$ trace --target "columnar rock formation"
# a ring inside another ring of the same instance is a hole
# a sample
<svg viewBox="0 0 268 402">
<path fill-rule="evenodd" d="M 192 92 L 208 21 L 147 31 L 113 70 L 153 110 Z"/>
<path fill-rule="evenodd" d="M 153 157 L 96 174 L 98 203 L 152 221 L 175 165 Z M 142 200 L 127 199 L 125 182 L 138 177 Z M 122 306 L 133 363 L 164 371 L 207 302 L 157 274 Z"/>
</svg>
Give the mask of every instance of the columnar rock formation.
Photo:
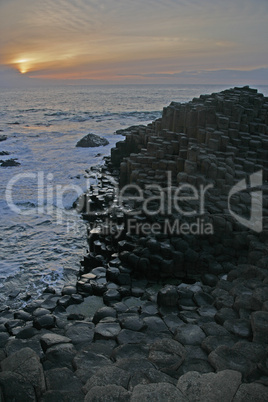
<svg viewBox="0 0 268 402">
<path fill-rule="evenodd" d="M 227 263 L 249 263 L 268 269 L 268 259 L 266 249 L 268 222 L 268 202 L 267 189 L 268 167 L 268 99 L 254 89 L 245 87 L 232 89 L 209 95 L 202 95 L 185 104 L 172 102 L 168 107 L 164 108 L 162 118 L 145 127 L 137 127 L 127 131 L 125 141 L 121 141 L 111 154 L 113 164 L 120 167 L 120 183 L 121 187 L 129 183 L 136 184 L 143 188 L 151 184 L 161 185 L 163 188 L 172 184 L 175 189 L 186 184 L 197 189 L 206 188 L 202 218 L 204 223 L 209 222 L 214 232 L 212 236 L 198 237 L 190 234 L 177 239 L 165 240 L 176 249 L 172 257 L 173 262 L 169 272 L 178 277 L 196 275 L 209 271 L 214 274 L 227 273 L 230 268 Z M 181 211 L 192 211 L 200 209 L 200 199 L 195 200 L 185 200 L 181 206 Z M 169 220 L 179 218 L 182 222 L 192 220 L 183 213 L 173 213 Z M 253 189 L 245 183 L 253 173 L 256 180 L 252 179 Z M 187 242 L 187 247 L 178 245 L 182 239 Z M 254 186 L 258 186 L 258 192 L 252 197 Z M 172 179 L 167 185 L 167 171 Z M 183 253 L 178 263 L 178 251 Z M 150 267 L 155 266 L 151 260 Z M 158 191 L 151 191 L 151 195 Z M 259 213 L 254 213 L 257 208 Z M 156 222 L 160 217 L 155 217 Z M 190 254 L 188 247 L 192 250 Z"/>
<path fill-rule="evenodd" d="M 125 141 L 119 143 L 112 153 L 113 165 L 108 158 L 105 165 L 90 169 L 97 182 L 83 198 L 88 201 L 84 215 L 89 222 L 89 251 L 82 262 L 78 280 L 75 284 L 66 284 L 59 295 L 49 286 L 38 300 L 27 300 L 24 308 L 17 312 L 4 307 L 0 311 L 0 400 L 43 401 L 167 401 L 227 401 L 238 402 L 251 401 L 262 402 L 268 400 L 268 262 L 267 213 L 268 99 L 248 87 L 200 97 L 187 104 L 173 103 L 163 110 L 163 118 L 145 127 L 128 128 Z M 196 226 L 188 233 L 153 231 L 167 217 L 171 223 L 178 219 L 186 224 L 200 218 L 212 224 L 213 234 L 194 233 Z M 173 199 L 176 191 L 181 185 L 184 189 L 179 212 L 174 206 L 169 212 L 167 199 L 156 215 L 143 210 L 135 215 L 129 213 L 145 204 L 147 196 L 157 211 L 160 188 Z M 139 184 L 145 198 L 141 202 L 129 186 L 126 199 L 127 209 L 120 205 L 115 188 L 119 174 L 122 188 L 126 183 Z M 208 185 L 202 211 L 198 211 L 200 200 L 192 191 Z M 250 180 L 255 189 L 235 185 L 251 175 L 259 180 Z M 239 218 L 251 210 L 252 214 L 239 223 Z M 246 224 L 253 217 L 253 226 L 249 229 Z M 263 213 L 263 223 L 258 215 L 255 211 Z M 132 219 L 134 226 L 133 232 L 128 224 Z M 184 213 L 196 211 L 193 217 Z"/>
<path fill-rule="evenodd" d="M 126 140 L 118 143 L 116 148 L 112 150 L 112 163 L 117 164 L 121 163 L 121 183 L 134 182 L 142 186 L 152 181 L 164 184 L 166 170 L 172 171 L 174 183 L 184 181 L 194 183 L 198 180 L 206 180 L 210 179 L 216 182 L 218 188 L 224 192 L 226 191 L 225 185 L 230 186 L 250 173 L 263 168 L 265 178 L 268 178 L 268 99 L 254 89 L 245 88 L 236 88 L 209 95 L 202 95 L 185 104 L 172 102 L 168 107 L 164 108 L 162 118 L 145 127 L 136 128 L 126 135 Z M 121 157 L 126 157 L 123 162 Z"/>
</svg>

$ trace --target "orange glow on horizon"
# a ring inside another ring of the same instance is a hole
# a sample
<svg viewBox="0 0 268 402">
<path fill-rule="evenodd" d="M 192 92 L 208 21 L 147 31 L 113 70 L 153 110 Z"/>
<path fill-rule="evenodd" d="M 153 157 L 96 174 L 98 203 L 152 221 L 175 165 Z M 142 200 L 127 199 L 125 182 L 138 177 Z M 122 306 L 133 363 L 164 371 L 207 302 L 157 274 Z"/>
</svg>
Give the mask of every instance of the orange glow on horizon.
<svg viewBox="0 0 268 402">
<path fill-rule="evenodd" d="M 23 74 L 27 73 L 30 69 L 30 59 L 24 58 L 20 59 L 19 59 L 13 62 L 12 64 L 14 64 L 21 74 Z"/>
</svg>

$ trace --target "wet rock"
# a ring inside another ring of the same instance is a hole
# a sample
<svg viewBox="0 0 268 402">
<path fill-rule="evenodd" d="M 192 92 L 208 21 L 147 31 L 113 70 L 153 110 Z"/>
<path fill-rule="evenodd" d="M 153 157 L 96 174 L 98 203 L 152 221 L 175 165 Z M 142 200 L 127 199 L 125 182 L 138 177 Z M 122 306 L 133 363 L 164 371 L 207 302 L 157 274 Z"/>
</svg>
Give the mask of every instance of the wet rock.
<svg viewBox="0 0 268 402">
<path fill-rule="evenodd" d="M 86 394 L 95 386 L 101 386 L 112 385 L 112 384 L 120 386 L 126 389 L 128 389 L 128 385 L 130 378 L 130 374 L 117 367 L 113 366 L 107 366 L 109 367 L 104 367 L 97 371 L 87 382 L 84 386 L 83 389 L 84 394 Z"/>
<path fill-rule="evenodd" d="M 47 286 L 43 292 L 44 294 L 48 293 L 49 294 L 55 294 L 56 293 L 55 289 L 49 286 Z"/>
<path fill-rule="evenodd" d="M 142 319 L 137 315 L 133 316 L 126 316 L 122 319 L 120 321 L 121 327 L 125 329 L 128 329 L 134 331 L 141 331 L 146 328 L 146 325 Z"/>
<path fill-rule="evenodd" d="M 144 293 L 144 289 L 137 287 L 132 287 L 131 292 L 132 296 L 137 297 L 142 297 Z"/>
<path fill-rule="evenodd" d="M 9 371 L 5 371 L 0 373 L 0 382 L 1 398 L 6 401 L 17 401 L 19 395 L 19 402 L 36 402 L 36 395 L 34 386 L 31 383 L 24 379 L 24 377 L 19 374 Z"/>
<path fill-rule="evenodd" d="M 68 326 L 65 332 L 66 337 L 70 338 L 70 339 L 75 346 L 77 346 L 81 344 L 89 344 L 93 341 L 94 335 L 94 329 L 95 327 L 93 323 L 85 322 L 77 322 Z"/>
<path fill-rule="evenodd" d="M 45 380 L 42 366 L 39 358 L 35 352 L 31 349 L 26 347 L 11 355 L 1 362 L 1 367 L 2 371 L 7 372 L 12 372 L 19 375 L 23 378 L 26 383 L 31 384 L 34 388 L 36 393 L 39 398 L 45 390 Z"/>
<path fill-rule="evenodd" d="M 52 295 L 51 295 L 41 304 L 41 308 L 47 309 L 51 311 L 52 311 L 56 308 L 58 301 L 60 298 L 60 297 Z"/>
<path fill-rule="evenodd" d="M 66 391 L 61 391 L 55 390 L 53 391 L 48 391 L 43 394 L 42 398 L 42 402 L 73 402 L 75 399 L 75 402 L 84 402 L 84 395 L 81 394 L 81 391 L 79 394 L 73 395 L 70 392 Z"/>
<path fill-rule="evenodd" d="M 251 314 L 251 323 L 253 334 L 253 341 L 255 342 L 264 343 L 268 344 L 268 312 L 264 311 L 258 311 Z"/>
<path fill-rule="evenodd" d="M 188 401 L 195 402 L 204 401 L 208 402 L 223 401 L 231 401 L 235 395 L 237 390 L 241 383 L 241 375 L 239 372 L 232 370 L 225 370 L 218 373 L 209 373 L 201 375 L 200 373 L 193 371 L 187 373 L 180 377 L 177 384 L 177 388 L 184 394 Z"/>
<path fill-rule="evenodd" d="M 145 302 L 141 307 L 141 318 L 150 317 L 156 315 L 158 315 L 158 310 L 156 305 L 154 304 L 156 303 L 149 302 Z"/>
<path fill-rule="evenodd" d="M 238 371 L 246 378 L 255 368 L 252 362 L 237 351 L 232 348 L 225 346 L 218 346 L 214 351 L 209 354 L 208 359 L 211 365 L 218 371 L 224 370 L 228 369 Z"/>
<path fill-rule="evenodd" d="M 204 332 L 202 330 L 198 325 L 189 324 L 185 324 L 181 326 L 175 331 L 174 339 L 184 345 L 200 345 L 206 336 Z"/>
<path fill-rule="evenodd" d="M 74 373 L 68 368 L 64 367 L 65 368 L 58 368 L 45 371 L 45 378 L 48 391 L 63 391 L 66 396 L 69 400 L 73 400 L 77 401 L 78 400 L 83 401 L 84 395 L 81 389 L 83 384 L 80 379 L 76 377 Z"/>
<path fill-rule="evenodd" d="M 233 350 L 237 351 L 245 357 L 255 363 L 261 362 L 260 361 L 264 358 L 262 357 L 266 356 L 265 344 L 260 344 L 244 340 L 234 344 L 232 347 Z"/>
<path fill-rule="evenodd" d="M 197 309 L 198 314 L 202 317 L 204 317 L 211 318 L 211 319 L 215 317 L 215 315 L 217 312 L 216 308 L 212 306 L 206 305 Z"/>
<path fill-rule="evenodd" d="M 245 319 L 234 319 L 232 320 L 226 320 L 224 323 L 224 328 L 228 329 L 227 330 L 235 335 L 239 336 L 243 338 L 249 338 L 252 336 L 252 332 L 251 328 L 250 321 Z"/>
<path fill-rule="evenodd" d="M 130 401 L 133 402 L 140 402 L 141 400 L 145 402 L 156 401 L 158 402 L 163 401 L 167 401 L 186 402 L 187 400 L 181 391 L 173 385 L 163 382 L 155 384 L 144 384 L 146 385 L 141 384 L 137 385 L 133 390 L 132 395 Z"/>
<path fill-rule="evenodd" d="M 22 310 L 20 310 L 15 313 L 14 314 L 14 319 L 16 319 L 26 321 L 30 321 L 32 320 L 32 316 L 31 314 L 26 312 Z"/>
<path fill-rule="evenodd" d="M 33 337 L 39 333 L 39 332 L 36 328 L 30 327 L 26 327 L 17 332 L 16 337 L 18 339 L 29 339 Z"/>
<path fill-rule="evenodd" d="M 150 348 L 148 360 L 158 367 L 158 369 L 167 374 L 173 377 L 176 377 L 179 368 L 183 362 L 186 355 L 186 351 L 184 347 L 178 342 L 174 340 L 170 339 L 161 339 L 152 344 Z"/>
<path fill-rule="evenodd" d="M 86 318 L 85 317 L 83 314 L 71 313 L 72 314 L 68 314 L 67 319 L 67 320 L 72 321 L 82 321 Z"/>
<path fill-rule="evenodd" d="M 212 287 L 216 286 L 216 285 L 218 281 L 219 280 L 217 276 L 209 273 L 206 273 L 202 275 L 202 281 L 204 285 L 207 285 Z"/>
<path fill-rule="evenodd" d="M 238 314 L 233 309 L 224 307 L 219 310 L 218 311 L 215 315 L 215 321 L 220 324 L 223 325 L 226 320 L 236 319 L 238 318 Z"/>
<path fill-rule="evenodd" d="M 184 325 L 184 321 L 181 320 L 177 315 L 178 314 L 168 314 L 163 316 L 163 320 L 171 333 L 174 334 L 176 330 L 179 326 Z"/>
<path fill-rule="evenodd" d="M 34 310 L 32 314 L 33 314 L 34 317 L 41 317 L 41 316 L 50 314 L 50 310 L 43 308 L 38 308 Z"/>
<path fill-rule="evenodd" d="M 10 335 L 15 335 L 16 333 L 16 328 L 17 328 L 21 329 L 24 325 L 25 327 L 25 321 L 16 319 L 12 320 L 10 320 L 5 323 L 5 326 Z"/>
<path fill-rule="evenodd" d="M 109 141 L 104 138 L 94 134 L 89 133 L 80 140 L 77 142 L 76 147 L 95 147 L 104 146 L 109 144 Z"/>
<path fill-rule="evenodd" d="M 214 301 L 214 297 L 207 293 L 202 292 L 198 292 L 193 295 L 193 299 L 197 305 L 198 306 L 200 307 L 206 305 L 212 305 Z"/>
<path fill-rule="evenodd" d="M 226 346 L 231 347 L 235 344 L 236 340 L 236 338 L 235 337 L 230 335 L 231 336 L 220 335 L 216 335 L 214 336 L 209 336 L 204 339 L 201 344 L 202 348 L 208 353 L 212 352 L 220 346 Z"/>
<path fill-rule="evenodd" d="M 104 386 L 96 386 L 90 389 L 90 390 L 85 397 L 84 401 L 87 402 L 95 401 L 98 402 L 104 401 L 119 402 L 129 402 L 130 400 L 130 392 L 129 392 L 124 388 L 120 386 L 116 385 L 108 385 Z"/>
<path fill-rule="evenodd" d="M 91 351 L 91 345 L 76 354 L 73 360 L 73 366 L 75 370 L 75 375 L 85 384 L 99 369 L 113 365 L 110 359 L 103 355 L 102 355 L 100 351 L 97 352 Z"/>
<path fill-rule="evenodd" d="M 0 166 L 3 167 L 11 167 L 18 166 L 21 164 L 15 159 L 10 159 L 3 161 L 3 160 L 1 161 L 0 159 Z"/>
<path fill-rule="evenodd" d="M 121 295 L 119 291 L 114 289 L 108 289 L 103 295 L 103 299 L 104 303 L 108 305 L 108 306 L 119 301 L 121 301 Z"/>
<path fill-rule="evenodd" d="M 129 358 L 121 359 L 114 364 L 118 367 L 130 373 L 131 377 L 128 387 L 129 390 L 133 390 L 134 387 L 139 384 L 148 384 L 152 383 L 165 382 L 173 384 L 177 381 L 173 378 L 161 372 L 154 367 L 148 360 L 141 357 L 138 358 L 133 357 Z"/>
<path fill-rule="evenodd" d="M 7 140 L 7 136 L 5 135 L 0 135 L 0 142 Z"/>
<path fill-rule="evenodd" d="M 171 336 L 171 334 L 164 322 L 161 318 L 156 316 L 151 316 L 153 317 L 146 317 L 143 319 L 144 323 L 146 326 L 146 333 L 149 334 L 157 336 L 163 335 L 172 337 Z"/>
<path fill-rule="evenodd" d="M 83 302 L 84 300 L 83 296 L 79 294 L 73 294 L 71 295 L 70 304 L 79 304 Z"/>
<path fill-rule="evenodd" d="M 96 324 L 102 319 L 107 317 L 111 317 L 116 318 L 117 314 L 116 310 L 114 308 L 105 306 L 101 308 L 96 311 L 93 318 L 93 322 Z"/>
<path fill-rule="evenodd" d="M 261 384 L 255 383 L 251 383 L 249 384 L 241 384 L 239 387 L 237 392 L 234 397 L 233 402 L 262 402 L 266 400 L 268 400 L 268 387 L 265 386 Z"/>
<path fill-rule="evenodd" d="M 254 289 L 251 300 L 251 306 L 252 310 L 262 310 L 262 307 L 264 303 L 268 300 L 268 287 L 261 284 L 261 286 Z"/>
<path fill-rule="evenodd" d="M 2 347 L 3 349 L 6 344 L 9 338 L 9 334 L 7 333 L 1 332 L 0 335 L 0 350 Z"/>
<path fill-rule="evenodd" d="M 143 359 L 148 357 L 149 349 L 149 345 L 148 347 L 145 343 L 143 344 L 139 343 L 135 344 L 130 344 L 123 343 L 123 344 L 117 347 L 112 351 L 111 358 L 113 361 L 117 361 L 121 359 L 132 358 L 143 358 Z"/>
<path fill-rule="evenodd" d="M 201 327 L 207 336 L 228 336 L 229 334 L 229 332 L 223 327 L 214 322 L 208 322 L 210 323 L 203 324 Z"/>
<path fill-rule="evenodd" d="M 63 287 L 62 292 L 61 292 L 63 296 L 66 295 L 72 295 L 77 293 L 77 291 L 76 286 L 68 285 L 67 285 Z"/>
<path fill-rule="evenodd" d="M 108 322 L 106 323 L 98 323 L 95 328 L 95 339 L 116 339 L 116 338 L 121 330 L 119 323 L 113 322 Z"/>
<path fill-rule="evenodd" d="M 194 310 L 192 309 L 188 311 L 189 310 L 179 312 L 179 314 L 178 315 L 181 320 L 183 320 L 184 323 L 191 324 L 197 324 L 200 319 L 200 317 L 195 308 Z M 184 308 L 186 308 L 185 306 Z"/>
<path fill-rule="evenodd" d="M 118 333 L 117 340 L 119 345 L 130 344 L 142 343 L 146 343 L 146 336 L 144 333 L 131 330 L 127 329 L 122 329 L 119 334 Z"/>
<path fill-rule="evenodd" d="M 55 327 L 55 316 L 54 316 L 50 314 L 46 314 L 48 315 L 43 315 L 39 317 L 35 317 L 33 321 L 33 325 L 36 329 L 40 329 L 39 330 L 43 328 L 48 329 Z"/>
<path fill-rule="evenodd" d="M 40 343 L 42 348 L 45 353 L 49 348 L 58 344 L 65 343 L 70 343 L 71 341 L 71 339 L 65 336 L 60 335 L 53 333 L 47 333 L 43 335 L 42 335 L 40 339 Z"/>
<path fill-rule="evenodd" d="M 61 307 L 67 308 L 71 303 L 71 296 L 69 295 L 65 295 L 63 296 L 57 301 L 57 305 Z"/>
<path fill-rule="evenodd" d="M 172 285 L 167 285 L 159 291 L 157 295 L 157 303 L 161 306 L 177 306 L 179 296 L 178 291 L 176 286 Z"/>
<path fill-rule="evenodd" d="M 191 359 L 187 357 L 179 369 L 177 374 L 177 378 L 187 373 L 187 372 L 196 371 L 201 374 L 207 373 L 214 372 L 214 370 L 210 364 L 206 361 L 201 359 L 195 358 L 191 358 Z"/>
<path fill-rule="evenodd" d="M 18 352 L 26 347 L 28 347 L 34 351 L 40 358 L 43 357 L 43 353 L 39 340 L 39 335 L 38 335 L 26 340 L 13 337 L 10 337 L 8 341 L 5 346 L 5 352 L 7 356 L 9 356 L 17 352 Z"/>
<path fill-rule="evenodd" d="M 74 347 L 71 343 L 59 343 L 47 349 L 44 362 L 44 368 L 47 369 L 62 368 L 66 367 L 70 369 L 72 369 L 72 362 L 76 354 L 76 351 Z"/>
</svg>

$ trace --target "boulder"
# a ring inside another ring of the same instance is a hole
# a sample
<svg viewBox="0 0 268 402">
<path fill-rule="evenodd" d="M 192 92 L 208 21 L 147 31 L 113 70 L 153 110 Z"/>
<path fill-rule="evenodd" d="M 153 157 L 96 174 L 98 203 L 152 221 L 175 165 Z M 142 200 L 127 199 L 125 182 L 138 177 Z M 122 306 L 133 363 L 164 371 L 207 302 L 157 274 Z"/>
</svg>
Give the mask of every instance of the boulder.
<svg viewBox="0 0 268 402">
<path fill-rule="evenodd" d="M 86 395 L 93 387 L 98 386 L 115 385 L 120 386 L 126 389 L 128 388 L 129 378 L 130 380 L 130 374 L 119 368 L 114 366 L 107 366 L 109 367 L 104 367 L 97 371 L 87 382 L 83 387 L 83 391 Z"/>
<path fill-rule="evenodd" d="M 226 346 L 219 346 L 213 351 L 209 354 L 208 359 L 209 363 L 213 366 L 216 371 L 220 371 L 228 369 L 238 371 L 242 374 L 245 379 L 249 375 L 255 370 L 255 365 L 246 357 L 238 351 Z"/>
<path fill-rule="evenodd" d="M 98 323 L 95 328 L 95 339 L 115 339 L 121 330 L 121 328 L 119 324 L 115 322 L 111 322 L 103 323 L 105 322 L 101 323 Z"/>
<path fill-rule="evenodd" d="M 202 375 L 195 371 L 188 372 L 179 378 L 177 386 L 189 401 L 194 402 L 204 401 L 209 402 L 221 401 L 223 402 L 232 401 L 235 394 L 241 382 L 241 375 L 239 372 L 232 370 L 225 370 L 217 373 L 207 373 Z"/>
<path fill-rule="evenodd" d="M 46 352 L 44 364 L 44 367 L 49 369 L 66 367 L 71 369 L 72 367 L 72 361 L 75 356 L 76 352 L 75 348 L 74 347 L 71 343 L 60 343 L 50 347 Z"/>
<path fill-rule="evenodd" d="M 0 372 L 0 400 L 9 401 L 17 401 L 19 395 L 19 402 L 36 402 L 35 391 L 33 385 L 28 382 L 20 375 L 16 373 L 8 371 Z"/>
<path fill-rule="evenodd" d="M 157 402 L 168 401 L 185 402 L 188 400 L 184 396 L 180 390 L 170 383 L 161 382 L 156 384 L 140 384 L 136 386 L 133 390 L 132 395 L 130 401 L 133 402 L 141 402 L 139 401 L 148 402 L 152 401 Z"/>
<path fill-rule="evenodd" d="M 67 337 L 71 339 L 71 340 L 74 345 L 78 345 L 84 343 L 89 344 L 92 342 L 94 335 L 94 324 L 89 322 L 76 322 L 67 327 L 66 333 L 65 333 Z"/>
<path fill-rule="evenodd" d="M 46 352 L 48 348 L 49 348 L 58 344 L 65 343 L 70 343 L 71 341 L 71 339 L 57 334 L 51 333 L 45 333 L 40 339 L 40 341 L 43 351 Z"/>
<path fill-rule="evenodd" d="M 241 384 L 237 392 L 234 397 L 233 402 L 262 402 L 266 400 L 268 400 L 268 387 L 258 383 L 252 383 L 248 384 Z"/>
<path fill-rule="evenodd" d="M 97 135 L 89 133 L 80 140 L 77 142 L 76 147 L 95 147 L 104 146 L 109 144 L 109 141 L 106 139 Z"/>
<path fill-rule="evenodd" d="M 84 400 L 85 402 L 89 402 L 93 401 L 98 402 L 106 401 L 117 402 L 126 402 L 130 401 L 130 392 L 129 392 L 124 388 L 120 386 L 111 384 L 112 385 L 100 386 L 96 386 L 90 389 L 90 390 L 87 394 Z"/>
<path fill-rule="evenodd" d="M 184 345 L 200 345 L 206 336 L 204 332 L 202 330 L 198 325 L 190 324 L 184 324 L 176 329 L 174 339 L 176 340 Z"/>
<path fill-rule="evenodd" d="M 186 351 L 184 347 L 178 342 L 174 340 L 165 338 L 157 341 L 150 347 L 149 357 L 149 361 L 155 365 L 158 369 L 171 376 L 176 377 L 176 373 L 179 368 L 184 360 L 186 355 Z"/>
<path fill-rule="evenodd" d="M 167 285 L 159 291 L 157 297 L 157 301 L 160 306 L 169 306 L 173 307 L 177 305 L 178 300 L 179 296 L 177 289 L 177 287 L 173 285 Z"/>
<path fill-rule="evenodd" d="M 72 394 L 75 399 L 75 395 L 78 395 L 81 391 L 82 383 L 69 368 L 63 367 L 65 368 L 58 368 L 45 371 L 45 375 L 47 390 L 65 391 Z"/>
<path fill-rule="evenodd" d="M 99 352 L 95 353 L 95 352 L 91 350 L 91 345 L 77 353 L 73 360 L 73 366 L 75 370 L 75 375 L 80 378 L 83 383 L 85 383 L 100 369 L 112 365 L 111 360 L 106 357 Z"/>
<path fill-rule="evenodd" d="M 121 330 L 117 337 L 117 341 L 119 345 L 130 344 L 134 344 L 145 343 L 146 341 L 146 336 L 144 333 L 131 330 L 127 329 L 122 329 L 124 330 Z"/>
<path fill-rule="evenodd" d="M 253 341 L 255 342 L 268 344 L 268 312 L 264 311 L 258 311 L 251 314 L 251 323 L 253 334 Z"/>
<path fill-rule="evenodd" d="M 3 372 L 8 371 L 20 375 L 25 382 L 32 385 L 34 388 L 36 393 L 39 398 L 45 390 L 45 381 L 43 369 L 38 356 L 32 349 L 26 347 L 13 354 L 9 356 L 1 362 L 1 368 Z"/>
<path fill-rule="evenodd" d="M 4 160 L 0 160 L 1 165 L 0 166 L 3 167 L 7 167 L 18 166 L 21 164 L 15 159 L 10 159 L 3 161 Z"/>
</svg>

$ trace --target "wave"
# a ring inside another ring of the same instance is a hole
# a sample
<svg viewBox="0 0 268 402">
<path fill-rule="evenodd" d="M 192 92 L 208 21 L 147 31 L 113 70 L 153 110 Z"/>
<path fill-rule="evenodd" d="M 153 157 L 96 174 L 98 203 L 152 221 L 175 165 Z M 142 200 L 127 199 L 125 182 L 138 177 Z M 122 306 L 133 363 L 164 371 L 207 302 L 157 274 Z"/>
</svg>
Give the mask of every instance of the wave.
<svg viewBox="0 0 268 402">
<path fill-rule="evenodd" d="M 92 120 L 98 122 L 102 122 L 116 120 L 116 121 L 130 119 L 138 121 L 152 121 L 162 116 L 160 111 L 136 111 L 114 112 L 109 111 L 105 112 L 81 112 L 75 113 L 58 111 L 58 112 L 45 113 L 45 116 L 53 117 L 57 117 L 57 121 L 59 120 L 64 121 L 68 120 L 71 122 L 83 122 Z M 50 120 L 51 123 L 54 120 Z"/>
<path fill-rule="evenodd" d="M 138 120 L 146 121 L 149 120 L 153 120 L 161 116 L 161 112 L 159 111 L 129 111 L 125 112 L 107 112 L 100 114 L 95 114 L 97 115 L 92 117 L 93 119 L 106 120 L 120 119 L 129 118 L 134 118 Z"/>
<path fill-rule="evenodd" d="M 65 116 L 69 116 L 71 114 L 70 112 L 58 111 L 57 112 L 53 111 L 54 112 L 50 112 L 44 113 L 44 116 L 55 117 Z"/>
<path fill-rule="evenodd" d="M 43 108 L 30 108 L 28 109 L 19 109 L 18 112 L 21 113 L 29 113 L 44 112 L 48 110 L 49 109 Z"/>
</svg>

